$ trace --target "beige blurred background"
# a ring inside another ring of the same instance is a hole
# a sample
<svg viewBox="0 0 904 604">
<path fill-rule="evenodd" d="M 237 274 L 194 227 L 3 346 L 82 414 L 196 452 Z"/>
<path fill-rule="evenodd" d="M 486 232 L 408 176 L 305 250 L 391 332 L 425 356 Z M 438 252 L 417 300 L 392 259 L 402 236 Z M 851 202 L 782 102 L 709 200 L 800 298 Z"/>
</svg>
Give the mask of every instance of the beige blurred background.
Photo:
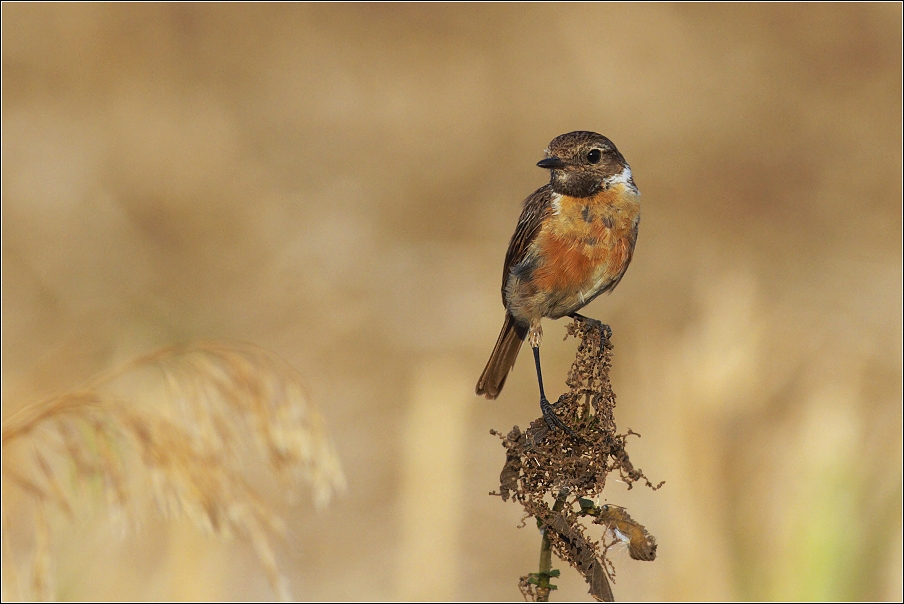
<svg viewBox="0 0 904 604">
<path fill-rule="evenodd" d="M 659 539 L 659 559 L 649 564 L 616 553 L 616 599 L 902 599 L 902 268 L 901 5 L 581 5 L 15 5 L 2 4 L 2 391 L 4 416 L 32 400 L 78 386 L 94 374 L 159 346 L 201 338 L 247 340 L 277 352 L 303 372 L 348 474 L 348 493 L 322 514 L 307 503 L 286 509 L 291 538 L 277 549 L 295 597 L 305 600 L 418 599 L 520 600 L 517 577 L 536 569 L 540 539 L 532 525 L 519 529 L 520 508 L 492 497 L 505 454 L 490 430 L 523 426 L 538 415 L 535 375 L 524 352 L 498 401 L 477 399 L 472 389 L 501 327 L 500 281 L 503 256 L 524 199 L 547 175 L 535 166 L 550 138 L 583 128 L 609 135 L 628 160 L 643 195 L 643 219 L 633 264 L 618 289 L 585 310 L 613 326 L 618 426 L 643 434 L 628 445 L 633 459 L 662 490 L 609 485 L 607 501 L 625 506 Z M 76 522 L 57 548 L 57 591 L 65 599 L 268 599 L 273 596 L 248 544 L 206 538 L 185 524 L 148 520 L 142 531 L 121 535 Z M 559 394 L 575 347 L 561 321 L 545 323 L 544 370 L 549 392 Z M 582 578 L 562 563 L 556 600 L 589 600 Z"/>
</svg>

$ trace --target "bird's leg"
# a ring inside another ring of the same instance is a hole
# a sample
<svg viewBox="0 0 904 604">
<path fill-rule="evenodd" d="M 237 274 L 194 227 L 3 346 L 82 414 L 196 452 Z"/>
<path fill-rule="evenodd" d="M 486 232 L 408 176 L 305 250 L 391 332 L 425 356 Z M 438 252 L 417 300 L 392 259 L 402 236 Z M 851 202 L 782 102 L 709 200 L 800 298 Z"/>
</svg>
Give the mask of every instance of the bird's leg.
<svg viewBox="0 0 904 604">
<path fill-rule="evenodd" d="M 540 393 L 540 407 L 544 418 L 549 428 L 554 431 L 557 427 L 568 430 L 566 425 L 556 416 L 554 411 L 545 394 L 543 386 L 541 369 L 540 366 L 539 347 L 532 347 L 535 362 Z"/>
<path fill-rule="evenodd" d="M 612 334 L 611 328 L 607 325 L 598 320 L 589 318 L 577 313 L 572 313 L 568 316 L 574 319 L 590 325 L 597 329 L 603 337 L 607 341 L 611 338 Z"/>
<path fill-rule="evenodd" d="M 558 428 L 562 429 L 572 437 L 577 438 L 573 430 L 566 425 L 555 413 L 551 405 L 546 397 L 543 385 L 539 349 L 539 343 L 542 333 L 538 325 L 532 325 L 529 334 L 529 338 L 534 357 L 537 375 L 540 394 L 540 406 L 542 414 L 550 430 L 554 430 Z"/>
</svg>

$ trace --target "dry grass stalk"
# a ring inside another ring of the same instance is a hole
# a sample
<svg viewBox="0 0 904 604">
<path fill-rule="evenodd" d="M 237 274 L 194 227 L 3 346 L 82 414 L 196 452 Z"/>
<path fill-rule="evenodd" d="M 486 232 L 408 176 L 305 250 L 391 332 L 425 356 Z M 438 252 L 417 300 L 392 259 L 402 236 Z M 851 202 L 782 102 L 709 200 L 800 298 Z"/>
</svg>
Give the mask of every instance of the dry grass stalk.
<svg viewBox="0 0 904 604">
<path fill-rule="evenodd" d="M 281 497 L 294 498 L 302 481 L 312 486 L 315 505 L 322 507 L 346 485 L 340 463 L 324 430 L 322 419 L 304 392 L 300 377 L 290 366 L 271 353 L 254 345 L 216 342 L 202 342 L 160 350 L 94 380 L 85 390 L 69 392 L 26 406 L 5 421 L 2 430 L 4 498 L 13 491 L 35 510 L 27 544 L 10 544 L 10 531 L 4 530 L 4 598 L 53 599 L 48 513 L 60 512 L 73 518 L 87 490 L 104 496 L 109 514 L 138 525 L 149 503 L 167 517 L 186 516 L 204 530 L 222 537 L 236 536 L 250 540 L 274 590 L 284 599 L 290 598 L 285 579 L 279 571 L 270 540 L 284 532 L 283 522 L 261 494 L 266 487 L 279 486 Z M 145 404 L 115 392 L 149 370 L 160 370 L 166 393 Z M 4 505 L 4 527 L 23 525 L 22 518 L 10 518 Z"/>
<path fill-rule="evenodd" d="M 557 415 L 576 432 L 576 439 L 560 430 L 550 432 L 543 418 L 536 419 L 524 433 L 516 425 L 506 436 L 490 431 L 501 438 L 506 449 L 506 461 L 500 476 L 499 495 L 505 500 L 512 499 L 522 504 L 528 516 L 534 517 L 543 534 L 540 571 L 521 578 L 519 586 L 526 599 L 548 601 L 549 591 L 556 588 L 548 580 L 558 575 L 542 564 L 548 547 L 583 575 L 590 587 L 590 594 L 598 600 L 611 601 L 613 597 L 609 581 L 615 577 L 614 567 L 605 554 L 614 543 L 627 543 L 633 559 L 655 560 L 656 542 L 643 526 L 633 520 L 624 508 L 616 506 L 595 506 L 592 501 L 601 495 L 608 475 L 614 471 L 631 489 L 634 482 L 642 481 L 653 489 L 659 489 L 648 481 L 641 470 L 634 468 L 625 449 L 626 437 L 634 433 L 618 434 L 614 418 L 615 398 L 609 379 L 611 364 L 611 329 L 597 322 L 576 320 L 568 328 L 568 336 L 578 337 L 581 341 L 566 383 L 570 388 L 554 405 Z M 590 538 L 581 519 L 589 515 L 608 529 L 601 543 Z M 551 496 L 557 499 L 552 507 L 545 501 Z"/>
</svg>

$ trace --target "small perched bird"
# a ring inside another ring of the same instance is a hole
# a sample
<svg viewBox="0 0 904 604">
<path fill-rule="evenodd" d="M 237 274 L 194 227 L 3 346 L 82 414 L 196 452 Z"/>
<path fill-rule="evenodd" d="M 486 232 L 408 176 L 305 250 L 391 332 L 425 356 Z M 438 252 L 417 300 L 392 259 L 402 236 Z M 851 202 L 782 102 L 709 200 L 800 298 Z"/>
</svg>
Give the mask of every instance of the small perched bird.
<svg viewBox="0 0 904 604">
<path fill-rule="evenodd" d="M 576 131 L 561 135 L 552 140 L 538 166 L 550 170 L 550 181 L 527 198 L 505 258 L 501 295 L 506 309 L 505 320 L 494 349 L 476 386 L 476 393 L 492 400 L 499 395 L 524 340 L 528 338 L 533 351 L 540 393 L 540 406 L 548 425 L 570 431 L 555 414 L 544 393 L 540 365 L 539 348 L 542 336 L 541 318 L 557 319 L 566 316 L 583 319 L 577 312 L 600 294 L 611 291 L 621 280 L 631 260 L 637 237 L 640 214 L 639 192 L 633 180 L 630 167 L 612 142 L 604 136 L 590 131 Z"/>
</svg>

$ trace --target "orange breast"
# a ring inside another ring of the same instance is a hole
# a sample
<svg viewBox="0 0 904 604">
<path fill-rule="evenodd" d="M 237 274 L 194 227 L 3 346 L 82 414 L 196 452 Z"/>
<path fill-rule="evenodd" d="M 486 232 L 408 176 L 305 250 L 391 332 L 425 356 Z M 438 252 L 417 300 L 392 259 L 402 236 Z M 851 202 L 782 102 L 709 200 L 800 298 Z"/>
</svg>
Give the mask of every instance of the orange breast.
<svg viewBox="0 0 904 604">
<path fill-rule="evenodd" d="M 554 212 L 534 242 L 540 255 L 544 261 L 533 274 L 533 285 L 541 291 L 573 292 L 575 297 L 591 298 L 620 278 L 630 262 L 636 237 L 636 227 L 639 217 L 639 199 L 623 185 L 617 185 L 590 198 L 556 197 L 553 204 Z"/>
</svg>

